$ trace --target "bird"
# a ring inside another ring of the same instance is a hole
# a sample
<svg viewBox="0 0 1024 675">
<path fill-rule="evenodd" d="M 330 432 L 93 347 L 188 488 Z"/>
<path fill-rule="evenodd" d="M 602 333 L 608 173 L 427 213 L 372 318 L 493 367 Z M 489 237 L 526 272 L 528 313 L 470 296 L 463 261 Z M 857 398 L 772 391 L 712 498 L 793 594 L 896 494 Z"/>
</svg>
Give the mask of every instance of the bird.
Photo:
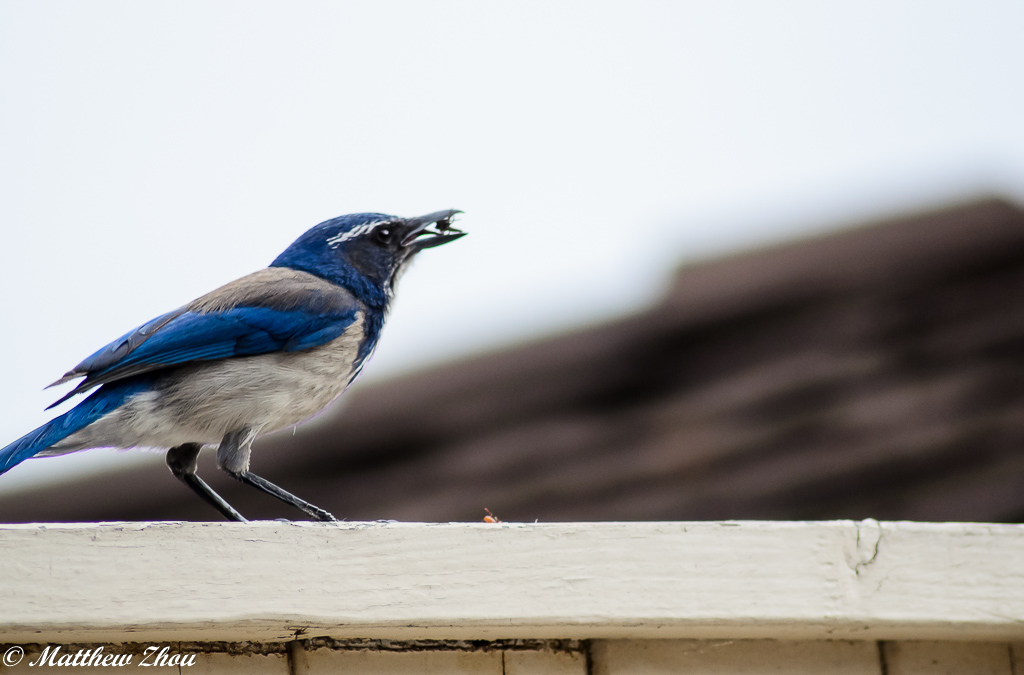
<svg viewBox="0 0 1024 675">
<path fill-rule="evenodd" d="M 166 462 L 172 474 L 230 521 L 248 521 L 197 475 L 197 460 L 203 447 L 216 446 L 217 466 L 236 479 L 274 497 L 318 521 L 337 522 L 331 513 L 295 496 L 249 470 L 252 443 L 258 436 L 292 426 L 313 416 L 342 394 L 360 373 L 377 344 L 399 277 L 418 252 L 462 238 L 466 233 L 451 224 L 459 210 L 451 209 L 411 218 L 374 213 L 350 214 L 327 220 L 306 231 L 265 268 L 242 277 L 138 327 L 93 353 L 49 387 L 79 380 L 78 385 L 51 406 L 93 391 L 73 408 L 0 450 L 0 475 L 27 459 L 102 447 L 166 449 Z"/>
</svg>

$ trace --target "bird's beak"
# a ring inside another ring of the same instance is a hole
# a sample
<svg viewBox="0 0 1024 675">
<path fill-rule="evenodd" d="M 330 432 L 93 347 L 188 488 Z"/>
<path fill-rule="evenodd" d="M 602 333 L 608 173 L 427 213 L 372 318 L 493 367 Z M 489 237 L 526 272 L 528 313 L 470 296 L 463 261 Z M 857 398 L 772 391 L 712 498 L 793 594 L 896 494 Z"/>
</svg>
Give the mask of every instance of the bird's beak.
<svg viewBox="0 0 1024 675">
<path fill-rule="evenodd" d="M 402 245 L 408 247 L 414 253 L 424 249 L 437 246 L 465 236 L 466 233 L 454 228 L 451 223 L 453 217 L 463 212 L 453 209 L 433 213 L 418 217 L 405 219 L 402 225 Z M 431 230 L 431 226 L 436 226 Z"/>
</svg>

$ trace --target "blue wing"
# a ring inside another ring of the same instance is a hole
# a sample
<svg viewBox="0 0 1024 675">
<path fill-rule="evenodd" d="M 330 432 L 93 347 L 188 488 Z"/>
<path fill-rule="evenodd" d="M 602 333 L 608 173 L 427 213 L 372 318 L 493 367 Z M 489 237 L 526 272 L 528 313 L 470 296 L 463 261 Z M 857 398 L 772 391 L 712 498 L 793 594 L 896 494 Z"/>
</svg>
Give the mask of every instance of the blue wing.
<svg viewBox="0 0 1024 675">
<path fill-rule="evenodd" d="M 102 384 L 185 363 L 254 355 L 280 351 L 301 351 L 325 344 L 339 337 L 355 322 L 360 306 L 347 291 L 326 282 L 312 284 L 303 278 L 303 286 L 278 281 L 276 292 L 269 292 L 258 274 L 247 284 L 229 285 L 230 297 L 221 289 L 185 307 L 157 318 L 112 342 L 86 359 L 54 384 L 59 384 L 83 376 L 85 380 L 50 408 L 72 396 Z"/>
</svg>

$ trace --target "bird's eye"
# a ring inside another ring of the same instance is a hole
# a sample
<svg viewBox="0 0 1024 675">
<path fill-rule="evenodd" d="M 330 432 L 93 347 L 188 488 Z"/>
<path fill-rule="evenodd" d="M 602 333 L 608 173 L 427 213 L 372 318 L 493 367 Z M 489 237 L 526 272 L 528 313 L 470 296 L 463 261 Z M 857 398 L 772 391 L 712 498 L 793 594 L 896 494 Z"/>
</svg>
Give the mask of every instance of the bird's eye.
<svg viewBox="0 0 1024 675">
<path fill-rule="evenodd" d="M 375 236 L 378 241 L 383 244 L 387 244 L 391 242 L 392 233 L 390 229 L 386 227 L 380 227 L 375 230 Z"/>
</svg>

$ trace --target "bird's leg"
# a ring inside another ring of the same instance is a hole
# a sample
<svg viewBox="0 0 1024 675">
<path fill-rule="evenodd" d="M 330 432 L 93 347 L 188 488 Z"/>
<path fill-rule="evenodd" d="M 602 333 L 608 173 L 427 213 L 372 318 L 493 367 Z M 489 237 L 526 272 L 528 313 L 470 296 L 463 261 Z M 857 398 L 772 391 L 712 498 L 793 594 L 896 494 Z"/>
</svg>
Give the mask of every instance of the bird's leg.
<svg viewBox="0 0 1024 675">
<path fill-rule="evenodd" d="M 218 449 L 217 456 L 218 466 L 238 480 L 260 490 L 301 511 L 313 519 L 328 522 L 337 522 L 336 518 L 330 513 L 303 500 L 249 471 L 249 461 L 252 441 L 256 438 L 256 430 L 245 428 L 225 435 Z"/>
<path fill-rule="evenodd" d="M 173 475 L 189 487 L 205 501 L 216 509 L 228 519 L 240 522 L 249 522 L 241 514 L 232 507 L 221 497 L 204 481 L 196 475 L 198 457 L 202 446 L 196 443 L 188 443 L 171 448 L 167 453 L 166 462 Z"/>
</svg>

